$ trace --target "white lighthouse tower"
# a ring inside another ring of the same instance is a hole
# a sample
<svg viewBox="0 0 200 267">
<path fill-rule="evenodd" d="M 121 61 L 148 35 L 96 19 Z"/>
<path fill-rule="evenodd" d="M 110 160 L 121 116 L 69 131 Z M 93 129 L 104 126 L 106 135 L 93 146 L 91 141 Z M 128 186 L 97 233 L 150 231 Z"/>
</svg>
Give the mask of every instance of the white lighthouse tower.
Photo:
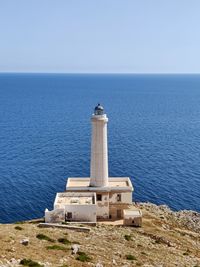
<svg viewBox="0 0 200 267">
<path fill-rule="evenodd" d="M 57 193 L 54 203 L 54 209 L 50 211 L 48 210 L 45 211 L 45 222 L 62 222 L 66 221 L 81 222 L 95 222 L 99 219 L 111 219 L 113 220 L 122 219 L 124 213 L 128 222 L 131 215 L 123 210 L 127 209 L 131 203 L 132 205 L 132 196 L 133 188 L 132 183 L 129 177 L 108 177 L 108 156 L 107 133 L 107 127 L 108 119 L 102 106 L 99 103 L 95 108 L 91 118 L 92 126 L 91 154 L 90 169 L 90 177 L 69 177 L 67 180 L 66 191 L 61 193 Z M 130 222 L 133 222 L 132 218 Z"/>
<path fill-rule="evenodd" d="M 92 124 L 92 131 L 91 152 L 90 174 L 90 186 L 93 187 L 103 187 L 108 186 L 108 159 L 107 138 L 107 125 L 108 119 L 104 111 L 103 107 L 99 104 L 95 107 L 91 120 Z"/>
</svg>

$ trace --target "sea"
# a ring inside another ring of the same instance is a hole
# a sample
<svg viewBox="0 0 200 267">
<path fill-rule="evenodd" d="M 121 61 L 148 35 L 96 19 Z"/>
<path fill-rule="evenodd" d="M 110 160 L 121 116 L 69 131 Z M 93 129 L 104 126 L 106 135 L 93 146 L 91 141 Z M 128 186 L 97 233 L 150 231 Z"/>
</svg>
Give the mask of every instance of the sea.
<svg viewBox="0 0 200 267">
<path fill-rule="evenodd" d="M 56 193 L 64 191 L 66 183 L 68 177 L 88 177 L 90 172 L 91 115 L 98 102 L 103 106 L 109 119 L 108 126 L 109 176 L 126 176 L 130 177 L 134 186 L 133 201 L 151 202 L 157 204 L 165 204 L 174 210 L 186 209 L 200 211 L 200 75 L 189 75 L 97 74 L 32 74 L 0 73 L 0 223 L 8 223 L 42 217 L 46 208 L 52 209 Z"/>
</svg>

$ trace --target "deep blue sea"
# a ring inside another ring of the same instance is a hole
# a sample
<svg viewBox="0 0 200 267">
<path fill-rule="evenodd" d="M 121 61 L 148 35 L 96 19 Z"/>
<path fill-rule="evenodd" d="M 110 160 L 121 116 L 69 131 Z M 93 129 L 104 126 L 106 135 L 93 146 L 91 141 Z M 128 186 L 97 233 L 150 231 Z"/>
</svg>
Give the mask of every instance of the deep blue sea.
<svg viewBox="0 0 200 267">
<path fill-rule="evenodd" d="M 90 119 L 94 107 L 99 102 L 103 105 L 109 119 L 108 130 L 109 156 L 109 176 L 130 176 L 134 185 L 135 191 L 133 196 L 135 201 L 149 201 L 159 204 L 168 204 L 173 210 L 190 209 L 200 211 L 200 75 L 84 75 L 76 74 L 72 75 L 60 74 L 0 74 L 0 218 L 0 222 L 10 222 L 35 218 L 43 216 L 45 208 L 52 209 L 52 207 L 56 192 L 64 191 L 67 177 L 89 176 L 90 156 L 90 144 L 91 128 Z"/>
</svg>

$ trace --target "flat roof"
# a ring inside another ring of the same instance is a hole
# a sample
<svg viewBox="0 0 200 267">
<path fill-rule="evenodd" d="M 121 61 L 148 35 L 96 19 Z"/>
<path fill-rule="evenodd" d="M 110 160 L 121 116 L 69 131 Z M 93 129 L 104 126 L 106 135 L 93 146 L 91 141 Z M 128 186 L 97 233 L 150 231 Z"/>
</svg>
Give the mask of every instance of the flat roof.
<svg viewBox="0 0 200 267">
<path fill-rule="evenodd" d="M 128 187 L 129 186 L 128 181 L 122 180 L 121 181 L 119 177 L 118 179 L 117 177 L 118 181 L 114 181 L 110 180 L 109 182 L 109 186 L 112 187 L 117 187 L 115 186 L 124 187 Z"/>
<path fill-rule="evenodd" d="M 81 179 L 73 178 L 68 178 L 68 183 L 67 187 L 88 187 L 90 183 L 90 179 L 86 178 L 79 178 Z"/>
<path fill-rule="evenodd" d="M 114 191 L 118 190 L 127 191 L 133 191 L 133 187 L 129 177 L 109 177 L 108 180 L 108 186 L 104 187 L 90 187 L 90 178 L 88 177 L 77 177 L 71 178 L 70 176 L 67 181 L 66 190 L 77 190 L 82 191 L 80 190 L 93 191 Z"/>
<path fill-rule="evenodd" d="M 56 205 L 56 208 L 62 208 L 66 205 L 91 205 L 95 204 L 95 193 L 85 193 L 77 192 L 73 193 L 67 192 L 63 192 L 65 193 L 57 193 L 54 205 Z"/>
<path fill-rule="evenodd" d="M 122 212 L 124 212 L 124 216 L 127 217 L 141 217 L 142 216 L 142 212 L 139 210 L 134 209 L 136 210 L 134 210 L 130 209 L 126 209 Z"/>
</svg>

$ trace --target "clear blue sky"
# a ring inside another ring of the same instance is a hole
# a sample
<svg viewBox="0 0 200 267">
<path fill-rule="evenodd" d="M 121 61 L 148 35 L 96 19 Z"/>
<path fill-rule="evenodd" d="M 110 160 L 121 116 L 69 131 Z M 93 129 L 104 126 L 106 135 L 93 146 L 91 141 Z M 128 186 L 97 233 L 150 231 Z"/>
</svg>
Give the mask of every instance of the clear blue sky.
<svg viewBox="0 0 200 267">
<path fill-rule="evenodd" d="M 109 73 L 113 72 L 150 73 L 200 73 L 200 0 L 195 0 L 0 0 L 0 72 L 98 72 Z"/>
</svg>

